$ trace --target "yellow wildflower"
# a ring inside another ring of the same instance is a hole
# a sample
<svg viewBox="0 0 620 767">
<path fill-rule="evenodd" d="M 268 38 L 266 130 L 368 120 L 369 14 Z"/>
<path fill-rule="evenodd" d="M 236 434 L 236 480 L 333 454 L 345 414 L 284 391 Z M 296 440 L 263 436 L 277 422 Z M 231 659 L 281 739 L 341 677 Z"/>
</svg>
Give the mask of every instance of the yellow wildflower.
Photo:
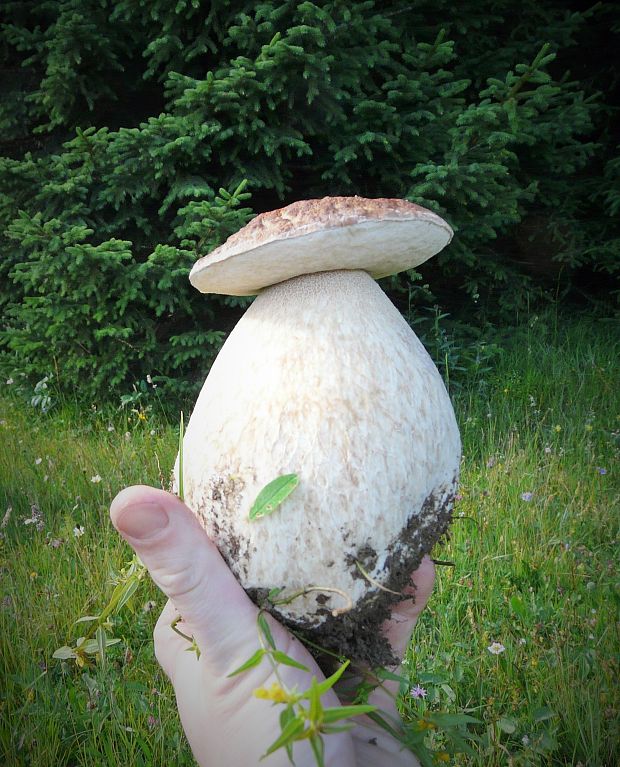
<svg viewBox="0 0 620 767">
<path fill-rule="evenodd" d="M 418 719 L 417 725 L 418 729 L 423 731 L 426 730 L 432 730 L 436 729 L 436 725 L 432 722 L 424 718 Z"/>
<path fill-rule="evenodd" d="M 437 752 L 434 756 L 434 759 L 436 763 L 449 763 L 450 759 L 448 752 L 444 751 L 439 751 L 441 752 Z"/>
<path fill-rule="evenodd" d="M 290 701 L 290 696 L 282 686 L 276 682 L 274 682 L 269 689 L 261 687 L 254 690 L 254 696 L 260 699 L 272 700 L 277 703 L 284 703 Z"/>
</svg>

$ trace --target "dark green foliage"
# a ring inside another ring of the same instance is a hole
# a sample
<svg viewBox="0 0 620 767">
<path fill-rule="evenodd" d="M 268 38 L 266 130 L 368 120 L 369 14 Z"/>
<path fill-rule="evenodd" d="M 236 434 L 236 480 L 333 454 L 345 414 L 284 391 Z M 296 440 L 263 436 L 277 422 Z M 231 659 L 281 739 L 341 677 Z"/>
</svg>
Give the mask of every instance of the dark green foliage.
<svg viewBox="0 0 620 767">
<path fill-rule="evenodd" d="M 510 313 L 551 292 L 595 288 L 595 272 L 617 273 L 620 259 L 618 161 L 613 137 L 617 86 L 610 52 L 619 27 L 611 4 L 600 3 L 589 11 L 554 0 L 438 2 L 215 2 L 147 0 L 34 0 L 2 4 L 0 103 L 0 336 L 7 373 L 23 372 L 32 383 L 51 373 L 62 386 L 95 398 L 107 389 L 121 394 L 148 374 L 168 383 L 170 393 L 190 393 L 203 374 L 244 301 L 196 294 L 186 279 L 192 264 L 257 213 L 295 200 L 329 194 L 405 197 L 440 212 L 456 229 L 453 244 L 421 270 L 436 296 L 452 311 L 474 307 L 497 314 L 498 304 Z M 414 273 L 385 281 L 395 297 L 412 295 Z"/>
</svg>

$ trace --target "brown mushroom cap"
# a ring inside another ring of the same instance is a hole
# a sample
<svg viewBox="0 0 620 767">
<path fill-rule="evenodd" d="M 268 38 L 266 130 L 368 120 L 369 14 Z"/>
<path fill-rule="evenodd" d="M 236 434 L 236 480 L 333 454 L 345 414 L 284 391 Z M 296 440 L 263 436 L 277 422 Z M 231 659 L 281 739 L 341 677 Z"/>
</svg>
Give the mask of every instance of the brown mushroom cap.
<svg viewBox="0 0 620 767">
<path fill-rule="evenodd" d="M 402 199 L 370 199 L 358 197 L 327 197 L 296 202 L 283 208 L 259 215 L 222 245 L 196 262 L 190 273 L 190 282 L 201 292 L 234 295 L 255 295 L 268 286 L 305 274 L 338 270 L 364 270 L 376 279 L 415 267 L 439 252 L 452 238 L 452 229 L 441 217 L 422 207 Z"/>
</svg>

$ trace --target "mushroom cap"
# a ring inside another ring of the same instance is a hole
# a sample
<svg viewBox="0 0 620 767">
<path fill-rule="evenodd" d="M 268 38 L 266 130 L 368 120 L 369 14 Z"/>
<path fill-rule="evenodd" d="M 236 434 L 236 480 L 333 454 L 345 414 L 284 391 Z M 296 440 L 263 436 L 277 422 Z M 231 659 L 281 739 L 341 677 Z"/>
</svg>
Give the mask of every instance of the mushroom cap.
<svg viewBox="0 0 620 767">
<path fill-rule="evenodd" d="M 370 199 L 359 197 L 326 197 L 295 202 L 283 208 L 258 215 L 242 229 L 227 239 L 224 244 L 196 262 L 190 273 L 190 281 L 200 292 L 233 295 L 255 295 L 268 286 L 305 274 L 337 270 L 364 270 L 377 279 L 417 266 L 437 253 L 450 242 L 454 231 L 438 214 L 402 199 Z"/>
</svg>

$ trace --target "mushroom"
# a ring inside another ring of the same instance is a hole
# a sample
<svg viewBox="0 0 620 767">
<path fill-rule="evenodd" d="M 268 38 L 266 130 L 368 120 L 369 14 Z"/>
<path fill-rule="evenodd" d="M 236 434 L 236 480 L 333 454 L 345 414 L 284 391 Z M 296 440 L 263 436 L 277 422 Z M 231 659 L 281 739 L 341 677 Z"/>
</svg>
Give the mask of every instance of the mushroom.
<svg viewBox="0 0 620 767">
<path fill-rule="evenodd" d="M 257 217 L 193 267 L 189 280 L 200 292 L 257 296 L 224 344 L 207 377 L 186 430 L 183 447 L 183 474 L 185 498 L 245 589 L 258 602 L 274 589 L 283 589 L 270 611 L 325 647 L 375 663 L 388 663 L 392 657 L 378 629 L 422 558 L 447 529 L 456 488 L 460 456 L 460 437 L 452 407 L 441 377 L 422 344 L 375 280 L 418 265 L 441 250 L 451 239 L 452 229 L 437 214 L 404 200 L 330 197 L 301 201 Z M 300 485 L 273 513 L 260 519 L 249 519 L 249 511 L 260 490 L 276 477 L 294 472 Z"/>
</svg>

